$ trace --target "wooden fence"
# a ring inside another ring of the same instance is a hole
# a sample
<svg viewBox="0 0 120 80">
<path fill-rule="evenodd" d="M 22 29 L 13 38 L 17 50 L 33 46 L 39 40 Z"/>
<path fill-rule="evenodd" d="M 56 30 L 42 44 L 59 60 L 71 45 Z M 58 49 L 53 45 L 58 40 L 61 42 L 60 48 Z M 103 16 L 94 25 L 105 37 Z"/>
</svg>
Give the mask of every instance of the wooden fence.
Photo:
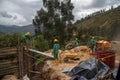
<svg viewBox="0 0 120 80">
<path fill-rule="evenodd" d="M 0 77 L 3 77 L 5 75 L 12 74 L 18 76 L 19 75 L 18 70 L 19 72 L 18 61 L 18 56 L 17 49 L 15 48 L 10 48 L 6 47 L 8 48 L 0 48 Z"/>
<path fill-rule="evenodd" d="M 42 68 L 44 65 L 44 61 L 41 63 L 37 65 L 35 65 L 35 63 L 38 59 L 39 61 L 39 58 L 36 58 L 35 55 L 38 54 L 44 57 L 44 56 L 49 58 L 53 58 L 53 56 L 48 55 L 44 53 L 37 51 L 33 49 L 29 49 L 28 51 L 23 51 L 23 50 L 22 46 L 18 46 L 18 48 L 13 47 L 11 48 L 0 48 L 0 80 L 3 76 L 8 75 L 15 75 L 17 78 L 21 79 L 27 74 L 30 79 L 31 80 L 39 80 L 41 77 L 41 72 Z"/>
</svg>

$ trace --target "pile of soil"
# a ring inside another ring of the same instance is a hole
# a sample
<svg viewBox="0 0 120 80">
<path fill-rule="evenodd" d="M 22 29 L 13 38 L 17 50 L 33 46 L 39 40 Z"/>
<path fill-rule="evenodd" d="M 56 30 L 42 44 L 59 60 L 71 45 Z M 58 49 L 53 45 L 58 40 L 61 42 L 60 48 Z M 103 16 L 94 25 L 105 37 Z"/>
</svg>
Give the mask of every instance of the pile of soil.
<svg viewBox="0 0 120 80">
<path fill-rule="evenodd" d="M 47 79 L 52 80 L 70 80 L 70 76 L 64 73 L 62 73 L 62 71 L 64 68 L 68 68 L 72 69 L 73 68 L 80 63 L 80 62 L 90 58 L 91 57 L 90 53 L 90 49 L 86 46 L 79 46 L 77 47 L 76 47 L 70 50 L 60 51 L 59 50 L 59 54 L 67 52 L 73 53 L 77 53 L 80 58 L 79 60 L 71 60 L 67 62 L 60 62 L 58 63 L 60 64 L 55 64 L 54 60 L 48 60 L 46 61 L 44 67 L 43 65 L 42 73 L 43 75 L 42 76 L 43 80 L 49 80 Z M 51 50 L 50 50 L 48 54 L 52 54 Z M 60 61 L 61 57 L 59 57 L 59 61 Z"/>
<path fill-rule="evenodd" d="M 17 80 L 16 76 L 12 75 L 7 75 L 3 77 L 2 80 Z"/>
</svg>

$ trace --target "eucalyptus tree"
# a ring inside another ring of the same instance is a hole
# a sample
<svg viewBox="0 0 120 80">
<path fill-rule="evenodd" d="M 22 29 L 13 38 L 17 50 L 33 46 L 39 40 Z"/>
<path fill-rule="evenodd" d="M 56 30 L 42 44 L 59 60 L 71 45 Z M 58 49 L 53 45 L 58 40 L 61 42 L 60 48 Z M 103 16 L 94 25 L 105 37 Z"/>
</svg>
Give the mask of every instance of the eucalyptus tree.
<svg viewBox="0 0 120 80">
<path fill-rule="evenodd" d="M 63 42 L 63 39 L 67 38 L 66 37 L 66 30 L 68 26 L 71 26 L 72 22 L 73 19 L 74 21 L 74 15 L 73 17 L 72 11 L 74 7 L 72 3 L 71 4 L 71 0 L 43 0 L 43 8 L 41 8 L 38 12 L 37 10 L 37 14 L 33 20 L 33 23 L 35 27 L 35 31 L 36 35 L 41 34 L 43 34 L 45 38 L 49 40 L 54 40 L 52 39 L 57 38 L 61 41 L 59 42 Z"/>
</svg>

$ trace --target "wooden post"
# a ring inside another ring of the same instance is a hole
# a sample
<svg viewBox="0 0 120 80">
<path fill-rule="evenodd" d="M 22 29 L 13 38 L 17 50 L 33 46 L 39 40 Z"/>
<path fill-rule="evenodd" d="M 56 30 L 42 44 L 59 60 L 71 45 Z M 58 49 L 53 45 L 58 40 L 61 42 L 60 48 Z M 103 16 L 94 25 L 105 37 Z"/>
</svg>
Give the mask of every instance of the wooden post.
<svg viewBox="0 0 120 80">
<path fill-rule="evenodd" d="M 23 78 L 24 74 L 24 73 L 23 70 L 24 72 L 23 67 L 23 46 L 22 48 L 21 43 L 18 37 L 18 54 L 19 64 L 19 68 L 20 78 Z"/>
</svg>

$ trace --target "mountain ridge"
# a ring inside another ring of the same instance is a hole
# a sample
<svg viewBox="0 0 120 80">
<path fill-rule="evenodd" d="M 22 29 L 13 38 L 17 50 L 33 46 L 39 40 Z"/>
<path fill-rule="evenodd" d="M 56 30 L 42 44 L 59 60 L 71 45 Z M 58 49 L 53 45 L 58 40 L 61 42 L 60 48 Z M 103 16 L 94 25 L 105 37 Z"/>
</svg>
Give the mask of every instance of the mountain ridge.
<svg viewBox="0 0 120 80">
<path fill-rule="evenodd" d="M 0 25 L 0 32 L 3 33 L 9 34 L 16 33 L 20 32 L 20 33 L 24 34 L 29 31 L 32 35 L 36 34 L 34 32 L 34 26 L 31 24 L 22 26 L 12 25 Z"/>
</svg>

